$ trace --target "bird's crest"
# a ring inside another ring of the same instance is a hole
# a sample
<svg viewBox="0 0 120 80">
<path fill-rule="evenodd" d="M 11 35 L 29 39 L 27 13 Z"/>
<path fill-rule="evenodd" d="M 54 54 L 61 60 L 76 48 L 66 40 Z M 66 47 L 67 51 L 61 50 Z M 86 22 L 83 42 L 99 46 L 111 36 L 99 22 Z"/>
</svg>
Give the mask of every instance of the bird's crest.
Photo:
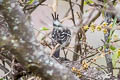
<svg viewBox="0 0 120 80">
<path fill-rule="evenodd" d="M 61 27 L 62 26 L 60 21 L 59 20 L 58 16 L 59 16 L 55 11 L 52 15 L 53 19 L 53 26 L 57 27 Z"/>
<path fill-rule="evenodd" d="M 52 14 L 53 20 L 59 20 L 58 16 L 60 16 L 55 12 L 53 13 Z"/>
</svg>

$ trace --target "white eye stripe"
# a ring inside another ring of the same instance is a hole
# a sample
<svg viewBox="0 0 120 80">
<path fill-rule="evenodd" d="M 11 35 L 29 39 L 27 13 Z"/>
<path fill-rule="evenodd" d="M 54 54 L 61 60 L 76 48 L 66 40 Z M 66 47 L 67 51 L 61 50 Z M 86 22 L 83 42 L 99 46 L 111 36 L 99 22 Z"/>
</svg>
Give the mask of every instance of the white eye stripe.
<svg viewBox="0 0 120 80">
<path fill-rule="evenodd" d="M 57 20 L 55 22 L 54 20 L 54 24 L 57 26 L 62 24 Z"/>
</svg>

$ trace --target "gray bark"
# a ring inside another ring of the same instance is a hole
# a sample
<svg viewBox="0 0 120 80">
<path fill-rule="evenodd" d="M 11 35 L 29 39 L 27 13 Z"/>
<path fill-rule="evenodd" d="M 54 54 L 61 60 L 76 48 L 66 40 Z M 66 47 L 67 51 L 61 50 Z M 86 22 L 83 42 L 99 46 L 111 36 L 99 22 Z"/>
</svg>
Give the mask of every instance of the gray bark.
<svg viewBox="0 0 120 80">
<path fill-rule="evenodd" d="M 31 23 L 31 20 L 29 15 L 25 15 L 18 3 L 17 0 L 0 0 L 0 11 L 3 16 L 5 20 L 8 24 L 9 25 L 2 28 L 0 28 L 1 29 L 0 36 L 0 47 L 4 47 L 11 52 L 11 54 L 15 55 L 15 56 L 20 63 L 27 69 L 41 77 L 45 79 L 46 80 L 78 80 L 78 78 L 72 74 L 72 72 L 63 66 L 58 63 L 52 58 L 47 55 L 44 51 L 43 46 L 39 45 L 35 38 L 34 33 L 31 27 L 33 27 Z"/>
</svg>

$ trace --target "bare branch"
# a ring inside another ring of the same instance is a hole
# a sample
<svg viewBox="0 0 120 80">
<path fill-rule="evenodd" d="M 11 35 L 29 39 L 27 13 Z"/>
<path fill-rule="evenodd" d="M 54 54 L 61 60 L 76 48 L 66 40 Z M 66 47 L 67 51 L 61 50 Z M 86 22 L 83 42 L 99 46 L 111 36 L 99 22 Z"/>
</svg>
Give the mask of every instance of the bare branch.
<svg viewBox="0 0 120 80">
<path fill-rule="evenodd" d="M 84 0 L 81 0 L 81 5 L 80 9 L 83 14 L 84 3 Z"/>
<path fill-rule="evenodd" d="M 76 24 L 75 23 L 75 19 L 73 9 L 71 0 L 69 0 L 69 3 L 71 11 L 72 16 L 72 20 L 74 24 L 75 26 Z"/>
</svg>

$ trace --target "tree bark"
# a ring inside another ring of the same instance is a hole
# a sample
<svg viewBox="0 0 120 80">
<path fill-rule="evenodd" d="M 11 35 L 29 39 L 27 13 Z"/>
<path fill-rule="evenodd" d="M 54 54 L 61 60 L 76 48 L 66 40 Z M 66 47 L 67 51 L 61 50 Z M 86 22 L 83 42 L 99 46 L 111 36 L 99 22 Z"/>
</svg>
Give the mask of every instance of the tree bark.
<svg viewBox="0 0 120 80">
<path fill-rule="evenodd" d="M 63 66 L 58 63 L 52 58 L 48 56 L 45 52 L 43 47 L 36 41 L 32 27 L 33 27 L 31 23 L 30 15 L 25 15 L 18 3 L 17 0 L 0 0 L 0 11 L 4 17 L 5 20 L 8 24 L 8 26 L 4 27 L 7 31 L 6 32 L 0 28 L 2 32 L 0 33 L 0 47 L 3 47 L 11 52 L 11 54 L 14 54 L 18 61 L 27 69 L 41 77 L 46 80 L 78 80 L 78 78 L 72 74 L 72 72 Z M 2 34 L 3 31 L 4 34 Z"/>
</svg>

